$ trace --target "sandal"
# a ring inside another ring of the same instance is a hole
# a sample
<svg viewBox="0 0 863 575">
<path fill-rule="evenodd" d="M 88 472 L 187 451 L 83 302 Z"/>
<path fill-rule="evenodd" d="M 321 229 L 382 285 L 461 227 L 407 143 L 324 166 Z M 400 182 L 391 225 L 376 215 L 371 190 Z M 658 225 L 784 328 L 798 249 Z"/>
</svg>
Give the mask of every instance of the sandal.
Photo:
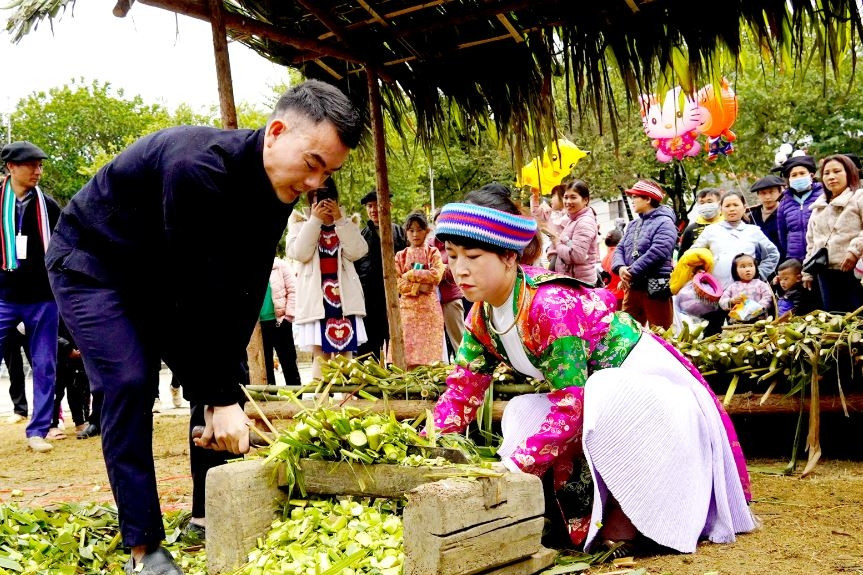
<svg viewBox="0 0 863 575">
<path fill-rule="evenodd" d="M 66 439 L 66 435 L 63 431 L 58 428 L 51 428 L 45 438 L 45 439 L 50 440 L 61 440 Z"/>
</svg>

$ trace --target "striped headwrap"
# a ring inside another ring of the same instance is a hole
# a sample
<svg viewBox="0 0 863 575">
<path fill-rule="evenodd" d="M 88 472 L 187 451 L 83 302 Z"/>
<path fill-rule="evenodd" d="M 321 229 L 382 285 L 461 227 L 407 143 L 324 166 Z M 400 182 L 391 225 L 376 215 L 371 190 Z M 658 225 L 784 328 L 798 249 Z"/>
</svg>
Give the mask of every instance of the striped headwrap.
<svg viewBox="0 0 863 575">
<path fill-rule="evenodd" d="M 538 226 L 534 219 L 478 205 L 465 203 L 450 203 L 443 207 L 437 220 L 435 232 L 436 236 L 452 236 L 465 238 L 521 253 L 535 236 Z"/>
</svg>

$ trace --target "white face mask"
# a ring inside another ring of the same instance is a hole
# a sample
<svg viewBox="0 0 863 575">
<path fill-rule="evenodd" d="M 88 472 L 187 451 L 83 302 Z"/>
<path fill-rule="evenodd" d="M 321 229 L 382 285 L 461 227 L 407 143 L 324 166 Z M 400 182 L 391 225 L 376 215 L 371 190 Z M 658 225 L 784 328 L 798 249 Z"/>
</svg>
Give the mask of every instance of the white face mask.
<svg viewBox="0 0 863 575">
<path fill-rule="evenodd" d="M 716 217 L 718 213 L 719 209 L 719 204 L 710 202 L 712 203 L 699 204 L 697 207 L 697 211 L 698 215 L 705 219 L 710 220 Z"/>
<path fill-rule="evenodd" d="M 811 186 L 812 182 L 811 175 L 807 175 L 793 178 L 790 179 L 789 182 L 790 187 L 796 191 L 801 192 L 808 190 Z"/>
</svg>

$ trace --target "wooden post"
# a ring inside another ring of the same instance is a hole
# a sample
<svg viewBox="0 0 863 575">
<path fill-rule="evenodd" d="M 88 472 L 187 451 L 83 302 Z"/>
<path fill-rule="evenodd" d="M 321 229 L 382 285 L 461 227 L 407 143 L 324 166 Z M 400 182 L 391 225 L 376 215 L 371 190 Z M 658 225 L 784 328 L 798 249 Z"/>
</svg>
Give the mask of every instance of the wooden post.
<svg viewBox="0 0 863 575">
<path fill-rule="evenodd" d="M 222 0 L 208 0 L 213 39 L 220 105 L 223 128 L 228 129 L 237 129 L 238 125 L 232 85 L 232 81 L 223 5 Z"/>
<path fill-rule="evenodd" d="M 366 69 L 374 143 L 376 172 L 376 184 L 378 197 L 379 230 L 381 241 L 382 259 L 392 362 L 397 366 L 404 369 L 406 364 L 396 281 L 396 274 L 394 256 L 394 245 L 390 211 L 391 201 L 388 183 L 388 171 L 386 157 L 384 125 L 382 115 L 382 104 L 377 71 L 367 64 Z M 367 321 L 379 321 L 379 318 L 366 318 Z"/>
<path fill-rule="evenodd" d="M 267 383 L 267 379 L 263 351 L 263 346 L 260 322 L 257 322 L 253 333 L 247 346 L 247 355 L 249 371 L 249 381 L 251 385 L 259 385 Z"/>
</svg>

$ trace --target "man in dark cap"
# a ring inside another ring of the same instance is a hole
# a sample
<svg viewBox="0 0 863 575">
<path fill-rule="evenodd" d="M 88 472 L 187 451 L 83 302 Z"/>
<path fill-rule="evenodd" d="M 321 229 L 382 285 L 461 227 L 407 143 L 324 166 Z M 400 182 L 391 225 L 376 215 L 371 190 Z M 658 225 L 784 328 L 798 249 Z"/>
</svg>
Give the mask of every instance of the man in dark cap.
<svg viewBox="0 0 863 575">
<path fill-rule="evenodd" d="M 6 343 L 16 336 L 17 325 L 23 322 L 29 345 L 33 374 L 33 410 L 31 419 L 26 428 L 28 447 L 35 452 L 48 452 L 53 446 L 45 439 L 49 432 L 53 411 L 57 353 L 59 314 L 49 283 L 44 258 L 52 231 L 59 217 L 60 209 L 55 200 L 42 192 L 38 185 L 47 156 L 43 150 L 28 141 L 15 141 L 0 149 L 0 159 L 8 172 L 0 189 L 0 251 L 0 356 L 4 355 Z"/>
<path fill-rule="evenodd" d="M 819 182 L 814 181 L 816 166 L 814 158 L 810 156 L 794 156 L 785 161 L 782 165 L 771 171 L 779 171 L 788 184 L 777 209 L 777 220 L 780 257 L 780 262 L 792 258 L 804 261 L 806 253 L 806 233 L 809 219 L 811 214 L 810 207 L 823 192 L 823 188 Z"/>
<path fill-rule="evenodd" d="M 236 454 L 249 451 L 249 421 L 241 407 L 246 348 L 262 306 L 277 247 L 297 198 L 322 185 L 345 161 L 350 149 L 357 146 L 364 127 L 355 108 L 340 90 L 324 82 L 309 80 L 290 89 L 279 99 L 266 125 L 258 130 L 224 130 L 192 126 L 171 127 L 139 139 L 105 166 L 76 194 L 62 212 L 46 256 L 51 283 L 64 320 L 79 347 L 94 391 L 102 395 L 101 424 L 103 454 L 117 507 L 123 541 L 132 551 L 124 573 L 142 575 L 181 575 L 181 569 L 160 543 L 165 537 L 156 482 L 152 448 L 153 404 L 162 359 L 182 383 L 185 398 L 193 405 L 192 425 L 204 424 L 204 433 L 193 445 Z M 193 484 L 205 470 L 192 459 Z"/>
<path fill-rule="evenodd" d="M 759 226 L 764 233 L 775 246 L 780 247 L 778 221 L 776 213 L 785 183 L 783 179 L 773 174 L 759 179 L 750 187 L 749 192 L 757 195 L 761 204 L 750 209 L 750 213 L 754 224 Z M 780 249 L 780 259 L 783 257 Z"/>
<path fill-rule="evenodd" d="M 389 341 L 388 317 L 386 304 L 380 235 L 379 234 L 378 197 L 376 190 L 372 190 L 361 199 L 361 203 L 365 208 L 369 219 L 361 232 L 368 245 L 368 254 L 354 263 L 363 288 L 366 307 L 366 318 L 365 325 L 368 341 L 358 348 L 358 355 L 370 353 L 380 356 L 382 346 Z M 402 227 L 392 222 L 394 254 L 408 246 Z"/>
</svg>

